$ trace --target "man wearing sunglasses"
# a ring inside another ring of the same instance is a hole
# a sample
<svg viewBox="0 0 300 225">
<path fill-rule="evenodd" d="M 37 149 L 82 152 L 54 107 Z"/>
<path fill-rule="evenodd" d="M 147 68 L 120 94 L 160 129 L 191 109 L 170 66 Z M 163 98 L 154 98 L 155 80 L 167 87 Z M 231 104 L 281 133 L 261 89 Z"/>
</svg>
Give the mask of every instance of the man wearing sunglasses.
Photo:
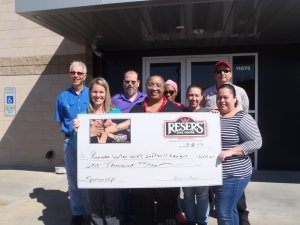
<svg viewBox="0 0 300 225">
<path fill-rule="evenodd" d="M 214 68 L 214 77 L 217 83 L 211 87 L 207 89 L 203 92 L 204 96 L 201 102 L 201 106 L 209 109 L 210 110 L 217 110 L 216 100 L 217 88 L 223 84 L 230 84 L 230 80 L 232 76 L 231 65 L 227 62 L 222 60 L 222 61 L 217 62 Z M 237 208 L 239 215 L 240 221 L 240 225 L 250 225 L 248 218 L 249 212 L 245 209 L 247 209 L 245 193 L 243 193 L 237 204 Z M 244 89 L 240 87 L 233 85 L 235 89 L 238 102 L 237 108 L 244 111 L 246 113 L 248 113 L 249 105 L 249 100 L 247 95 Z M 214 197 L 212 192 L 210 188 L 211 208 L 213 208 L 214 203 Z"/>
<path fill-rule="evenodd" d="M 210 110 L 214 109 L 217 110 L 216 99 L 217 88 L 223 84 L 230 84 L 230 80 L 232 76 L 231 65 L 227 62 L 222 60 L 222 61 L 217 62 L 214 68 L 214 73 L 213 75 L 216 81 L 216 84 L 209 88 L 208 88 L 203 92 L 204 96 L 201 102 L 201 106 L 209 109 Z M 247 95 L 244 89 L 240 87 L 233 85 L 235 88 L 238 101 L 238 103 L 237 108 L 244 111 L 244 112 L 248 113 L 249 105 L 249 100 Z"/>
<path fill-rule="evenodd" d="M 116 95 L 112 98 L 112 103 L 124 113 L 129 113 L 129 112 L 134 105 L 143 101 L 147 95 L 143 93 L 138 90 L 140 82 L 138 79 L 138 73 L 132 70 L 128 70 L 124 75 L 123 86 L 123 91 Z"/>
<path fill-rule="evenodd" d="M 70 66 L 70 70 L 69 74 L 71 82 L 71 87 L 63 92 L 58 96 L 56 104 L 55 119 L 58 122 L 62 132 L 64 133 L 64 145 L 63 145 L 65 165 L 68 182 L 68 190 L 70 198 L 70 202 L 71 210 L 73 215 L 70 225 L 82 225 L 83 216 L 84 210 L 88 216 L 90 214 L 90 210 L 88 202 L 86 190 L 82 190 L 78 189 L 77 184 L 77 148 L 73 144 L 71 140 L 74 132 L 73 127 L 73 122 L 74 118 L 76 118 L 78 114 L 85 110 L 89 108 L 89 89 L 85 87 L 84 82 L 86 78 L 87 69 L 85 64 L 78 61 L 74 61 Z"/>
</svg>

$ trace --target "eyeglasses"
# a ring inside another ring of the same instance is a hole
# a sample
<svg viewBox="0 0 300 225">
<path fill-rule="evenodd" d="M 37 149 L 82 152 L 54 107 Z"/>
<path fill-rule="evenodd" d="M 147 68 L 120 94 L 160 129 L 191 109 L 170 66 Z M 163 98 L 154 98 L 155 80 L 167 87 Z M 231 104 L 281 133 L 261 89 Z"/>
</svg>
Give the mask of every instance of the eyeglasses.
<svg viewBox="0 0 300 225">
<path fill-rule="evenodd" d="M 232 70 L 226 69 L 222 69 L 224 70 L 216 70 L 217 75 L 218 74 L 219 74 L 223 73 L 221 72 L 228 73 Z"/>
<path fill-rule="evenodd" d="M 151 88 L 155 87 L 159 88 L 163 87 L 163 84 L 161 83 L 148 83 L 145 85 L 149 88 Z"/>
<path fill-rule="evenodd" d="M 70 75 L 74 76 L 76 74 L 79 76 L 85 75 L 83 74 L 85 73 L 81 72 L 70 71 Z"/>
<path fill-rule="evenodd" d="M 131 83 L 133 85 L 135 85 L 137 81 L 128 80 L 124 80 L 125 85 L 126 84 L 130 84 Z"/>
<path fill-rule="evenodd" d="M 164 95 L 170 94 L 171 97 L 175 92 L 174 90 L 165 90 L 164 93 Z"/>
</svg>

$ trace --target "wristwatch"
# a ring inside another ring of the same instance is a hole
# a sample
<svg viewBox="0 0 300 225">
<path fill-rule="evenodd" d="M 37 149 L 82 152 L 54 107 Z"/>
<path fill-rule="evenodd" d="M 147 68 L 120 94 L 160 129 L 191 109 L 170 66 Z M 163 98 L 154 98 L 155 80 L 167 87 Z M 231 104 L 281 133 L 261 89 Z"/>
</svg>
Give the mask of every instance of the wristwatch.
<svg viewBox="0 0 300 225">
<path fill-rule="evenodd" d="M 116 128 L 119 132 L 120 128 L 120 127 L 117 123 Z"/>
</svg>

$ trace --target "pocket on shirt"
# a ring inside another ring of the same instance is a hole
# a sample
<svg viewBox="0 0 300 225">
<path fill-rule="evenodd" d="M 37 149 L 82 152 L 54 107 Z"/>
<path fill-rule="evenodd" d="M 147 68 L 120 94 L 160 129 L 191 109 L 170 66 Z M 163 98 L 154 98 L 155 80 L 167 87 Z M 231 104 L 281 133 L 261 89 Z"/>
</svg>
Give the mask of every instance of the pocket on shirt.
<svg viewBox="0 0 300 225">
<path fill-rule="evenodd" d="M 74 118 L 77 114 L 77 109 L 76 111 L 74 102 L 69 102 L 68 104 L 63 106 L 64 110 L 64 112 L 65 118 L 70 120 Z"/>
<path fill-rule="evenodd" d="M 87 110 L 89 107 L 89 103 L 90 105 L 89 101 L 86 101 L 83 103 L 82 110 L 81 112 Z"/>
</svg>

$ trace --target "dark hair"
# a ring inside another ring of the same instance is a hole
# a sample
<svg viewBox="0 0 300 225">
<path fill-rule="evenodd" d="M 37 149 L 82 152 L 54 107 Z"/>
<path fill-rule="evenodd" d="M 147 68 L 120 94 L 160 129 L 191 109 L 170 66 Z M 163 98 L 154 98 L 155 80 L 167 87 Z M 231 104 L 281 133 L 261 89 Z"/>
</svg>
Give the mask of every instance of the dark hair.
<svg viewBox="0 0 300 225">
<path fill-rule="evenodd" d="M 163 86 L 165 82 L 164 81 L 163 77 L 159 75 L 155 74 L 154 75 L 150 75 L 147 79 L 147 84 L 148 82 L 151 77 L 156 77 L 154 76 L 158 77 L 162 80 Z"/>
<path fill-rule="evenodd" d="M 224 89 L 225 88 L 229 90 L 233 95 L 233 97 L 236 97 L 236 91 L 233 85 L 229 84 L 224 84 L 222 85 L 217 88 L 217 93 L 220 89 Z M 235 108 L 238 104 L 238 99 L 235 103 Z"/>
<path fill-rule="evenodd" d="M 203 94 L 203 88 L 200 86 L 196 84 L 191 84 L 187 89 L 186 95 L 187 93 L 188 95 L 188 93 L 191 88 L 196 88 L 200 89 L 201 93 L 202 96 Z"/>
</svg>

